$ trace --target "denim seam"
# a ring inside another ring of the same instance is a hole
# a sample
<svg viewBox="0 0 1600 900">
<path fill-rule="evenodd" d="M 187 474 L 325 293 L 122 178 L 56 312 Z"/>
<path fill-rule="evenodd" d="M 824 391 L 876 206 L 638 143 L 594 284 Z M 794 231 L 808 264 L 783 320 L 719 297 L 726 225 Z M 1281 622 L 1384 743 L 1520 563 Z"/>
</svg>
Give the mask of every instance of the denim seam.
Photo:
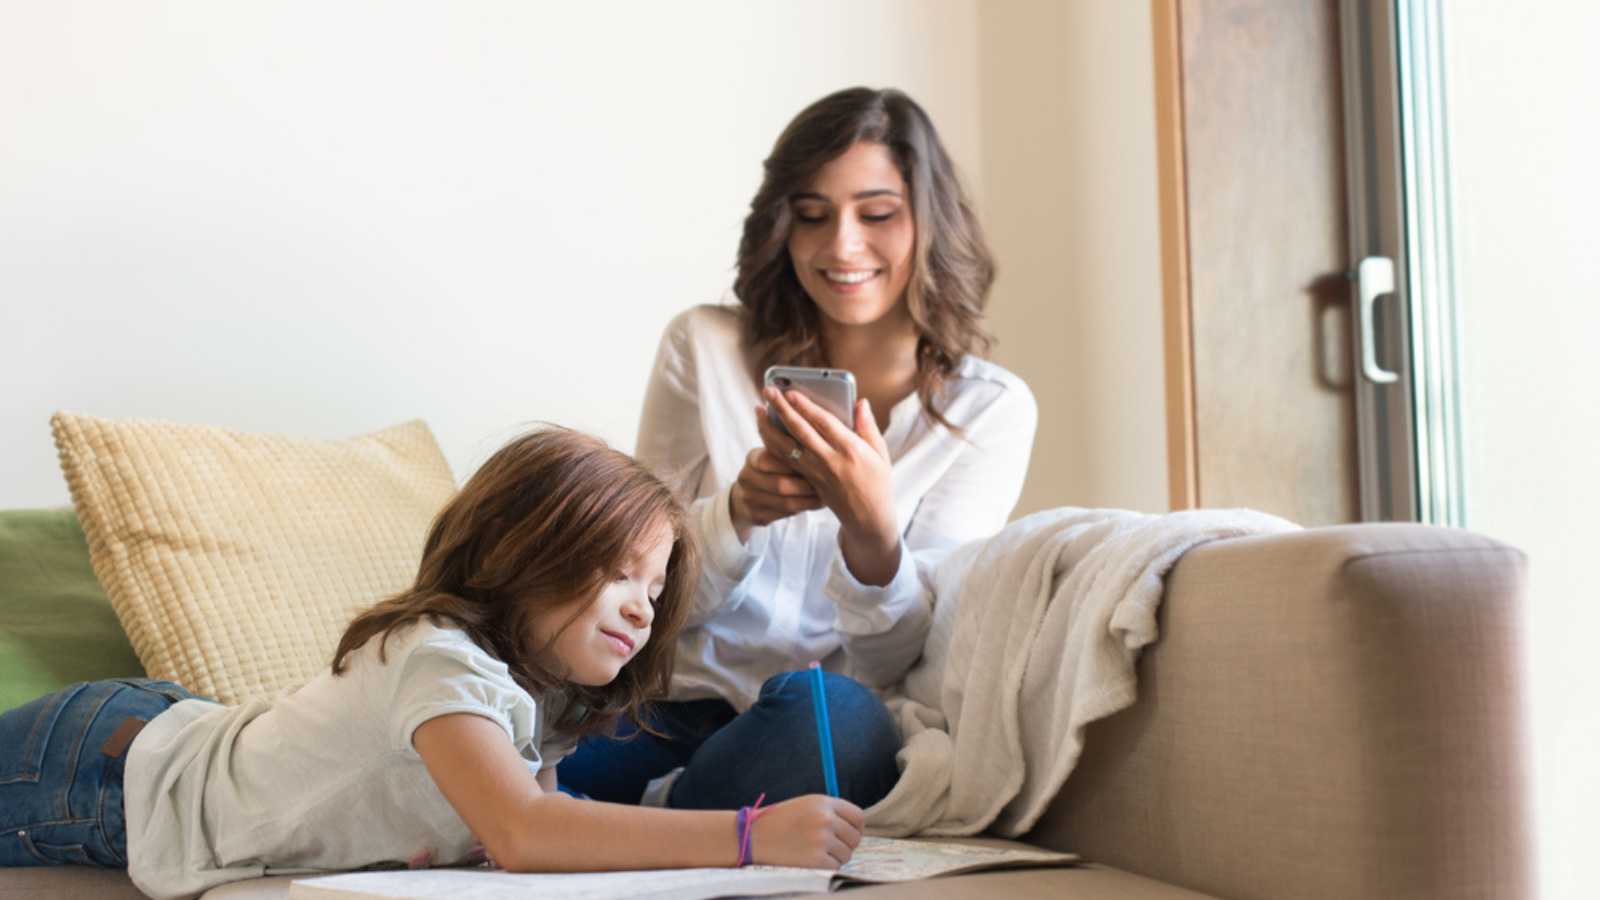
<svg viewBox="0 0 1600 900">
<path fill-rule="evenodd" d="M 62 811 L 67 815 L 71 816 L 71 794 L 76 785 L 79 763 L 83 747 L 100 715 L 109 701 L 119 693 L 114 691 L 103 696 L 89 715 L 78 735 L 77 743 L 73 750 L 67 772 L 68 777 L 66 787 L 60 794 Z"/>
<path fill-rule="evenodd" d="M 45 856 L 41 850 L 39 844 L 35 843 L 25 831 L 19 830 L 17 837 L 27 851 L 41 864 L 49 866 L 63 865 L 62 861 L 53 860 Z M 74 851 L 86 861 L 93 863 L 83 843 L 74 844 L 52 844 L 46 845 L 70 855 Z"/>
<path fill-rule="evenodd" d="M 190 694 L 186 696 L 178 691 L 174 691 L 155 686 L 166 684 L 175 684 L 166 680 L 145 678 L 146 679 L 114 679 L 119 683 L 127 687 L 160 697 L 166 701 L 169 707 L 187 699 L 194 699 L 195 695 Z"/>
<path fill-rule="evenodd" d="M 36 747 L 48 734 L 71 699 L 81 692 L 81 688 L 70 696 L 62 699 L 56 703 L 52 716 L 37 716 L 30 727 L 28 738 L 24 743 L 23 753 L 25 758 L 31 760 L 35 758 L 36 750 L 45 749 Z M 42 776 L 42 766 L 31 768 L 31 773 L 26 773 L 18 778 L 36 781 Z M 38 756 L 42 759 L 43 753 L 39 752 Z M 50 722 L 46 726 L 46 718 Z"/>
<path fill-rule="evenodd" d="M 120 860 L 123 865 L 127 865 L 126 854 L 118 852 L 115 843 L 111 840 L 105 827 L 106 819 L 106 786 L 109 781 L 109 774 L 115 763 L 115 759 L 106 759 L 105 764 L 105 771 L 100 780 L 101 787 L 98 793 L 98 805 L 95 828 L 108 854 L 114 859 Z M 124 811 L 124 832 L 126 841 L 126 824 Z"/>
<path fill-rule="evenodd" d="M 7 836 L 39 828 L 49 827 L 82 825 L 91 823 L 93 819 L 83 818 L 71 818 L 36 822 L 31 822 L 8 829 L 0 831 L 0 837 Z"/>
<path fill-rule="evenodd" d="M 22 847 L 39 865 L 52 865 L 54 862 L 46 858 L 42 855 L 34 844 L 28 837 L 25 831 L 19 830 L 16 834 L 18 840 Z"/>
</svg>

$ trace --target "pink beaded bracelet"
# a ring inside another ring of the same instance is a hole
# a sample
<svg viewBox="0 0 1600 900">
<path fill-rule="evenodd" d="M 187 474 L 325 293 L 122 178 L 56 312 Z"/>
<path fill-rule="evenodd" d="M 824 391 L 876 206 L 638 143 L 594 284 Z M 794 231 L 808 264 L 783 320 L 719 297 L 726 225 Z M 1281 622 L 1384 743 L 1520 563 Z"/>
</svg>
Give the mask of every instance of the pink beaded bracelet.
<svg viewBox="0 0 1600 900">
<path fill-rule="evenodd" d="M 753 805 L 744 807 L 739 810 L 736 817 L 736 829 L 738 834 L 739 848 L 739 857 L 738 866 L 742 867 L 751 864 L 753 851 L 752 840 L 753 827 L 757 819 L 769 810 L 760 807 L 766 795 L 762 793 Z"/>
</svg>

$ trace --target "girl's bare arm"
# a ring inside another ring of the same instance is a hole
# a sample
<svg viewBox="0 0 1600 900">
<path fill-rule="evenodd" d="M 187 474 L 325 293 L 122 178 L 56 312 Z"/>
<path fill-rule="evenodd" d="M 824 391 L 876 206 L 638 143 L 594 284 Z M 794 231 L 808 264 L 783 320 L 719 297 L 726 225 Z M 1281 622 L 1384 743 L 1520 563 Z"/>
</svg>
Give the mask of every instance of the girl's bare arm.
<svg viewBox="0 0 1600 900">
<path fill-rule="evenodd" d="M 574 799 L 542 787 L 510 743 L 503 728 L 488 718 L 464 712 L 430 719 L 414 731 L 413 743 L 438 787 L 497 864 L 511 871 L 576 871 L 731 866 L 739 862 L 735 812 L 656 809 Z M 859 841 L 864 818 L 860 809 L 844 800 L 811 794 L 775 805 L 758 819 L 752 838 L 755 860 L 765 864 L 836 868 L 848 860 Z"/>
</svg>

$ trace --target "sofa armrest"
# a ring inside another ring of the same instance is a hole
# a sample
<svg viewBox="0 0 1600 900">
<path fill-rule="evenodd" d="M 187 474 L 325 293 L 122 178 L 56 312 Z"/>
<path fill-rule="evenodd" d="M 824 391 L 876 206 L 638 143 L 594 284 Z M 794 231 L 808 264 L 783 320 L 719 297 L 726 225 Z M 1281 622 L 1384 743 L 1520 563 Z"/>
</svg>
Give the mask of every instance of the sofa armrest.
<svg viewBox="0 0 1600 900">
<path fill-rule="evenodd" d="M 1367 524 L 1218 542 L 1191 551 L 1170 574 L 1160 616 L 1161 638 L 1139 661 L 1139 701 L 1130 709 L 1090 726 L 1080 763 L 1029 840 L 1177 885 L 1229 898 L 1516 898 L 1533 896 L 1522 633 L 1526 561 L 1520 551 L 1465 531 L 1413 525 Z"/>
</svg>

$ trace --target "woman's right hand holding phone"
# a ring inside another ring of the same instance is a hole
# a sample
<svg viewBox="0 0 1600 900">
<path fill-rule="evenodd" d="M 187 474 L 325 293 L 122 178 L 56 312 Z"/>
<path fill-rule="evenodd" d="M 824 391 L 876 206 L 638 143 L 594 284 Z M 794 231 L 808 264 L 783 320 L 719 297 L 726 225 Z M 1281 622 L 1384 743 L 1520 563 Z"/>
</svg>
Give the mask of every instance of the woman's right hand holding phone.
<svg viewBox="0 0 1600 900">
<path fill-rule="evenodd" d="M 858 806 L 843 799 L 816 794 L 791 799 L 762 810 L 752 828 L 751 841 L 752 861 L 758 864 L 830 869 L 836 869 L 848 862 L 861 840 L 865 814 Z"/>
<path fill-rule="evenodd" d="M 750 451 L 730 491 L 729 510 L 733 525 L 741 543 L 747 542 L 754 527 L 763 526 L 798 513 L 821 508 L 823 504 L 812 485 L 785 461 L 762 446 Z M 765 424 L 767 414 L 764 407 L 756 406 L 758 428 Z"/>
</svg>

